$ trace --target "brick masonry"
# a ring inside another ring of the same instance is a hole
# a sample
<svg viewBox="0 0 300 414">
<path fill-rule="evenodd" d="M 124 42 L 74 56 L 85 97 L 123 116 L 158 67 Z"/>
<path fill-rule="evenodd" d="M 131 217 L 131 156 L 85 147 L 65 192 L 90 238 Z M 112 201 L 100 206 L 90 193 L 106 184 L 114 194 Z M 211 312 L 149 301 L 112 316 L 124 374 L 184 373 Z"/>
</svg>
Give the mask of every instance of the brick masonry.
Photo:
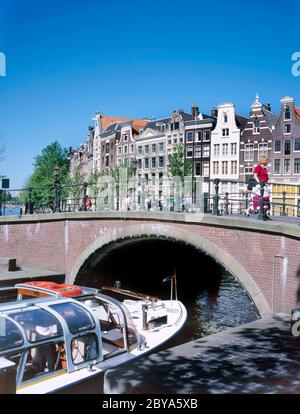
<svg viewBox="0 0 300 414">
<path fill-rule="evenodd" d="M 75 282 L 77 273 L 84 262 L 94 251 L 111 242 L 130 237 L 148 236 L 165 237 L 185 241 L 198 247 L 215 258 L 237 277 L 248 291 L 262 314 L 269 313 L 273 308 L 275 312 L 288 312 L 299 304 L 298 298 L 300 263 L 300 231 L 297 227 L 271 223 L 255 223 L 246 219 L 217 217 L 204 217 L 200 215 L 131 212 L 127 214 L 79 213 L 52 215 L 41 217 L 0 218 L 0 257 L 16 257 L 19 265 L 44 268 L 66 274 L 66 282 Z"/>
</svg>

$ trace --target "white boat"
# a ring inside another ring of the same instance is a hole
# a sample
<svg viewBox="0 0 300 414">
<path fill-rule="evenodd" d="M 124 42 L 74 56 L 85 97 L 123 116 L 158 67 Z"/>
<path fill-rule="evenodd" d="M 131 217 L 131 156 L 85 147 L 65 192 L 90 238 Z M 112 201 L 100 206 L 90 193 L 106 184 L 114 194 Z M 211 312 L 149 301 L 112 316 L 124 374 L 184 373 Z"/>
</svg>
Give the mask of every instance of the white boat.
<svg viewBox="0 0 300 414">
<path fill-rule="evenodd" d="M 183 304 L 177 300 L 164 300 L 116 288 L 104 288 L 100 290 L 72 285 L 60 285 L 50 282 L 31 282 L 0 289 L 1 296 L 8 294 L 10 299 L 0 304 L 0 393 L 34 394 L 55 393 L 67 389 L 71 392 L 73 386 L 103 377 L 103 371 L 118 366 L 152 351 L 177 334 L 186 321 L 187 313 Z M 102 293 L 104 289 L 111 291 L 111 295 L 122 295 L 122 302 Z"/>
</svg>

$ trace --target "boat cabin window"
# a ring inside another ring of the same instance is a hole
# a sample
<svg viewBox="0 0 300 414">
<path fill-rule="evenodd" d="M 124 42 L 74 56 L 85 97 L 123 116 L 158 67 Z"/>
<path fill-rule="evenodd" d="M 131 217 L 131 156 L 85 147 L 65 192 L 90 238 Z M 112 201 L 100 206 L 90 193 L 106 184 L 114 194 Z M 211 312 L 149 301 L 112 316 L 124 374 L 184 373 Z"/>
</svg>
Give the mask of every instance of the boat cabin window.
<svg viewBox="0 0 300 414">
<path fill-rule="evenodd" d="M 72 359 L 74 364 L 78 364 L 96 359 L 99 353 L 99 348 L 97 336 L 94 334 L 89 334 L 72 339 L 71 347 L 72 351 Z"/>
<path fill-rule="evenodd" d="M 0 316 L 0 352 L 5 350 L 8 349 L 20 346 L 23 344 L 23 337 L 21 332 L 17 325 L 12 321 L 8 319 L 3 316 Z"/>
<path fill-rule="evenodd" d="M 27 356 L 22 382 L 30 381 L 31 379 L 39 377 L 43 375 L 48 375 L 59 370 L 65 370 L 67 367 L 66 360 L 65 345 L 63 341 L 58 341 L 36 346 L 30 349 Z"/>
<path fill-rule="evenodd" d="M 17 300 L 17 290 L 14 288 L 7 288 L 3 289 L 0 289 L 0 303 L 3 303 L 15 301 Z"/>
<path fill-rule="evenodd" d="M 26 334 L 27 338 L 30 342 L 36 342 L 48 339 L 50 338 L 62 336 L 63 332 L 60 323 L 53 315 L 48 312 L 44 310 L 38 309 L 33 310 L 22 311 L 11 313 L 8 315 L 22 326 Z"/>
<path fill-rule="evenodd" d="M 62 303 L 49 306 L 57 312 L 65 319 L 71 333 L 76 334 L 86 330 L 94 328 L 94 322 L 88 312 L 79 305 L 69 302 L 67 303 Z"/>
<path fill-rule="evenodd" d="M 116 351 L 134 347 L 137 342 L 137 333 L 128 311 L 124 306 L 123 311 L 117 306 L 115 304 L 104 301 L 97 297 L 91 297 L 83 300 L 84 304 L 91 309 L 91 311 L 95 318 L 99 320 L 101 329 L 102 345 L 104 357 L 107 358 Z"/>
</svg>

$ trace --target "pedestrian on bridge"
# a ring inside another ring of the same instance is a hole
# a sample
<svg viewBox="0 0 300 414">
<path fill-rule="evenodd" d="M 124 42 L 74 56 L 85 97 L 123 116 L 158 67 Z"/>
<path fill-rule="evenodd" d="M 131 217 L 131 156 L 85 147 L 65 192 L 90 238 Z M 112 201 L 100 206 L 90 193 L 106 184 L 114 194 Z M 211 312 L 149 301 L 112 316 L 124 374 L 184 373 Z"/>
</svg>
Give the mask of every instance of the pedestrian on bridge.
<svg viewBox="0 0 300 414">
<path fill-rule="evenodd" d="M 253 189 L 253 207 L 255 212 L 258 212 L 260 205 L 260 183 L 263 182 L 264 184 L 264 208 L 269 216 L 270 207 L 269 190 L 267 185 L 269 178 L 267 170 L 268 159 L 267 156 L 261 156 L 259 160 L 259 164 L 254 168 L 253 176 L 257 184 Z"/>
</svg>

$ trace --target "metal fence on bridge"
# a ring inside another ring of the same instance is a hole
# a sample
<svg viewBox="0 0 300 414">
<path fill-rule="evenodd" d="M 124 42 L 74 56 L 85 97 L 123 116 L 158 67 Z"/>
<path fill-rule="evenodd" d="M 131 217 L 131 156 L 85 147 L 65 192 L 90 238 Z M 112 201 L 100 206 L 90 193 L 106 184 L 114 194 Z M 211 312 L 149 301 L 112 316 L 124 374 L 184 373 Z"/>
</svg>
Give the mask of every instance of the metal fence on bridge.
<svg viewBox="0 0 300 414">
<path fill-rule="evenodd" d="M 199 177 L 176 177 L 168 178 L 162 177 L 158 179 L 134 178 L 116 181 L 110 177 L 106 177 L 99 183 L 64 184 L 56 183 L 44 186 L 19 189 L 0 190 L 0 215 L 6 215 L 11 210 L 19 208 L 18 214 L 35 214 L 82 211 L 157 211 L 201 213 L 209 213 L 215 215 L 252 215 L 260 220 L 267 220 L 267 209 L 271 216 L 284 217 L 300 217 L 300 184 L 270 182 L 266 185 L 262 182 L 256 186 L 255 192 L 247 189 L 247 184 L 243 181 L 216 179 L 212 180 Z M 259 206 L 255 209 L 253 205 L 254 197 L 259 197 Z M 269 208 L 266 208 L 266 198 L 268 198 Z"/>
</svg>

